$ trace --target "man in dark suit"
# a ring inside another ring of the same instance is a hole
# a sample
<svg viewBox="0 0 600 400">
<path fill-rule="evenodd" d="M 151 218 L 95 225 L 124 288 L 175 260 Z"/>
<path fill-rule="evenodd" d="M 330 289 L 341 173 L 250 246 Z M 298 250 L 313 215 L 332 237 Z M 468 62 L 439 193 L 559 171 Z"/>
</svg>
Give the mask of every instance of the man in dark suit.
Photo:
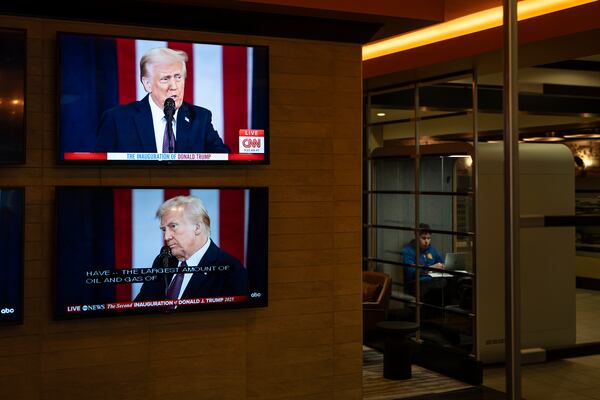
<svg viewBox="0 0 600 400">
<path fill-rule="evenodd" d="M 99 152 L 131 152 L 154 153 L 180 152 L 201 153 L 229 153 L 230 149 L 225 145 L 211 124 L 212 116 L 210 110 L 184 102 L 187 53 L 167 48 L 154 48 L 145 53 L 140 62 L 140 73 L 141 81 L 148 95 L 141 100 L 107 110 L 102 117 L 98 130 L 95 150 Z M 167 98 L 173 99 L 175 107 L 171 129 L 167 129 L 168 122 L 164 110 Z"/>
<path fill-rule="evenodd" d="M 166 262 L 170 268 L 179 267 L 193 272 L 161 275 L 154 281 L 144 283 L 134 301 L 230 296 L 248 296 L 248 281 L 246 269 L 237 259 L 220 249 L 210 238 L 210 219 L 202 202 L 194 196 L 179 196 L 168 200 L 161 205 L 157 212 L 166 245 L 169 247 L 171 255 Z M 160 254 L 153 263 L 153 268 L 163 268 L 163 258 Z"/>
</svg>

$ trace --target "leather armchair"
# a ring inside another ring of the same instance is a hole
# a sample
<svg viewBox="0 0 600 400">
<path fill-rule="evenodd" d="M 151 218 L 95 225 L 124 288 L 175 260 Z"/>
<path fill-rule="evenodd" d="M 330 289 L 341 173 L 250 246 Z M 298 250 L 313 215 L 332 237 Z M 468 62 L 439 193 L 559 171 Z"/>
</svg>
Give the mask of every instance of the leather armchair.
<svg viewBox="0 0 600 400">
<path fill-rule="evenodd" d="M 376 323 L 386 320 L 391 292 L 391 280 L 390 276 L 383 272 L 363 271 L 363 276 L 362 280 L 363 286 L 363 343 L 366 343 L 374 338 L 377 334 Z"/>
</svg>

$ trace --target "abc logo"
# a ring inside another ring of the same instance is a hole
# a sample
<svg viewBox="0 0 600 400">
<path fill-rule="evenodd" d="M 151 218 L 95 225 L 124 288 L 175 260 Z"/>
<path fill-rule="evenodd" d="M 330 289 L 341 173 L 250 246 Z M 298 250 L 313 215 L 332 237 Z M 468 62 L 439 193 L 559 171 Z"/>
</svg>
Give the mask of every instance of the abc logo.
<svg viewBox="0 0 600 400">
<path fill-rule="evenodd" d="M 0 310 L 0 314 L 12 314 L 16 311 L 15 310 L 14 308 L 2 308 L 4 309 Z"/>
<path fill-rule="evenodd" d="M 245 138 L 241 140 L 241 142 L 242 146 L 247 149 L 254 148 L 260 148 L 262 144 L 260 139 L 256 138 Z"/>
<path fill-rule="evenodd" d="M 253 298 L 261 297 L 261 293 L 255 292 L 253 292 L 250 296 Z"/>
</svg>

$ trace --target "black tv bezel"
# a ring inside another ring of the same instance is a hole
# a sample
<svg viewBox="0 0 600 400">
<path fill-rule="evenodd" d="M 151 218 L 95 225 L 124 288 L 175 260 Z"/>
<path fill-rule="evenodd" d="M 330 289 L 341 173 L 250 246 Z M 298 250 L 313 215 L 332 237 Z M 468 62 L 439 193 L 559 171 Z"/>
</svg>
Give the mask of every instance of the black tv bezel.
<svg viewBox="0 0 600 400">
<path fill-rule="evenodd" d="M 176 311 L 148 308 L 110 312 L 92 313 L 80 313 L 69 315 L 64 312 L 58 313 L 57 293 L 59 264 L 58 255 L 58 215 L 59 203 L 55 201 L 54 208 L 54 216 L 56 223 L 54 224 L 55 252 L 53 256 L 52 289 L 52 319 L 56 321 L 85 320 L 101 318 L 126 317 L 146 315 L 153 315 L 157 316 L 166 315 L 174 315 L 194 313 L 207 311 L 230 310 L 239 310 L 259 308 L 266 308 L 269 304 L 269 233 L 268 229 L 269 213 L 269 186 L 224 186 L 220 187 L 210 186 L 140 186 L 120 185 L 108 186 L 96 185 L 92 186 L 72 185 L 56 185 L 55 190 L 55 199 L 57 190 L 65 188 L 84 190 L 105 189 L 109 190 L 118 189 L 154 189 L 165 190 L 169 189 L 210 190 L 238 190 L 259 189 L 265 191 L 265 235 L 266 241 L 265 245 L 264 288 L 260 302 L 252 303 L 247 302 L 239 303 L 223 303 L 184 307 Z"/>
<path fill-rule="evenodd" d="M 130 167 L 141 166 L 188 166 L 192 167 L 213 166 L 260 165 L 270 165 L 270 75 L 270 53 L 268 45 L 257 45 L 219 41 L 200 41 L 182 40 L 174 38 L 152 37 L 143 37 L 126 34 L 117 36 L 104 34 L 63 31 L 56 31 L 56 52 L 55 56 L 56 62 L 57 86 L 55 103 L 57 112 L 56 119 L 56 165 L 95 166 L 126 166 Z M 265 93 L 266 105 L 265 109 L 266 125 L 264 129 L 264 137 L 265 151 L 263 160 L 246 160 L 206 161 L 199 160 L 191 161 L 135 161 L 131 162 L 120 160 L 65 160 L 61 147 L 62 140 L 61 131 L 61 110 L 60 106 L 62 85 L 60 72 L 61 56 L 60 35 L 73 35 L 85 37 L 90 37 L 158 41 L 171 41 L 183 43 L 216 45 L 223 46 L 233 46 L 259 48 L 264 49 L 266 53 L 265 58 Z"/>
<path fill-rule="evenodd" d="M 27 29 L 1 26 L 0 31 L 13 32 L 22 34 L 24 55 L 23 66 L 23 103 L 24 101 L 23 110 L 22 130 L 20 133 L 22 137 L 22 145 L 20 151 L 19 159 L 7 160 L 0 157 L 0 165 L 19 165 L 26 164 L 27 138 L 27 103 L 28 105 L 27 96 L 27 80 L 28 56 L 27 33 Z"/>
<path fill-rule="evenodd" d="M 21 210 L 20 223 L 22 228 L 21 239 L 21 258 L 19 275 L 20 297 L 18 300 L 20 307 L 20 311 L 17 319 L 4 321 L 0 320 L 0 327 L 4 326 L 19 325 L 23 324 L 24 320 L 24 279 L 25 257 L 25 202 L 26 191 L 24 186 L 0 186 L 0 190 L 16 190 L 21 192 Z"/>
</svg>

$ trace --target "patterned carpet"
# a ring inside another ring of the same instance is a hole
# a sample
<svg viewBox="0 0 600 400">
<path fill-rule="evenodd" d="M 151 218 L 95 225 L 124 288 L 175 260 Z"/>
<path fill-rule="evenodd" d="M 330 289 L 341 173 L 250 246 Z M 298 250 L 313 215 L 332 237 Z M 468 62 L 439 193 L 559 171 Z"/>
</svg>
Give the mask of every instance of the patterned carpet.
<svg viewBox="0 0 600 400">
<path fill-rule="evenodd" d="M 383 378 L 383 354 L 368 347 L 363 346 L 363 399 L 372 400 L 385 400 L 402 399 L 422 395 L 446 392 L 473 387 L 465 383 L 446 377 L 442 375 L 415 365 L 412 366 L 412 378 L 407 380 L 400 380 L 396 381 Z"/>
</svg>

